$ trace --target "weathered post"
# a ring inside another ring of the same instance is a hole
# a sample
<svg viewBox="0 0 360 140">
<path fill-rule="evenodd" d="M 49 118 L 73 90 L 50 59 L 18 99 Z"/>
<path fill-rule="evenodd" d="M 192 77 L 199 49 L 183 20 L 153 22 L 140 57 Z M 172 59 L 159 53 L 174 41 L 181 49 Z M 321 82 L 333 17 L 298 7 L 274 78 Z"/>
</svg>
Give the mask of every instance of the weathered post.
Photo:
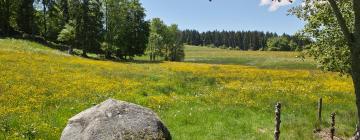
<svg viewBox="0 0 360 140">
<path fill-rule="evenodd" d="M 318 108 L 318 117 L 319 125 L 319 129 L 322 129 L 320 128 L 321 124 L 322 118 L 321 119 L 322 113 L 322 98 L 319 99 Z"/>
<path fill-rule="evenodd" d="M 331 124 L 330 135 L 332 140 L 334 139 L 335 131 L 335 117 L 336 113 L 332 113 L 331 116 Z"/>
<path fill-rule="evenodd" d="M 275 107 L 275 127 L 274 136 L 274 140 L 279 140 L 280 132 L 281 115 L 281 104 L 282 103 L 278 102 Z"/>
<path fill-rule="evenodd" d="M 320 98 L 318 104 L 318 121 L 315 125 L 314 133 L 320 132 L 321 130 L 322 116 L 322 98 Z"/>
</svg>

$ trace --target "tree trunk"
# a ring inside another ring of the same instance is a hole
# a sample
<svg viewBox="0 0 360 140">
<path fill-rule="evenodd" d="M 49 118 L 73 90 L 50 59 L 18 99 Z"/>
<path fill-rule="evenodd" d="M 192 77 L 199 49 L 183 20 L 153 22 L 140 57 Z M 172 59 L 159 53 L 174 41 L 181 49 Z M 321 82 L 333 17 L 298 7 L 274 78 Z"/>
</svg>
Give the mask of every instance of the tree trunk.
<svg viewBox="0 0 360 140">
<path fill-rule="evenodd" d="M 11 4 L 10 0 L 5 0 L 4 3 L 4 11 L 1 12 L 5 12 L 3 14 L 4 18 L 2 22 L 3 22 L 4 32 L 5 36 L 9 36 L 11 34 L 10 19 L 11 14 L 10 12 Z"/>
<path fill-rule="evenodd" d="M 67 23 L 69 20 L 69 8 L 68 1 L 67 0 L 63 0 L 62 3 L 63 17 L 63 18 L 65 21 L 63 22 Z"/>
<path fill-rule="evenodd" d="M 46 23 L 47 25 L 46 16 L 46 4 L 45 0 L 43 0 L 42 5 L 43 3 L 43 18 L 44 22 L 43 20 L 44 28 L 44 37 L 46 38 L 47 31 L 47 27 Z"/>
<path fill-rule="evenodd" d="M 358 124 L 360 127 L 360 48 L 360 39 L 356 39 L 358 40 L 353 48 L 352 53 L 352 67 L 351 65 L 352 71 L 352 76 L 355 92 L 356 97 L 356 101 L 358 113 L 358 117 L 359 121 Z"/>
<path fill-rule="evenodd" d="M 356 101 L 358 113 L 358 127 L 360 127 L 360 1 L 358 0 L 353 0 L 353 7 L 355 18 L 355 31 L 353 34 L 354 43 L 351 47 L 351 53 L 352 53 L 351 57 L 352 67 L 351 65 L 352 71 L 352 77 L 354 85 L 356 97 Z M 359 138 L 360 134 L 359 130 L 357 130 L 357 138 Z"/>
<path fill-rule="evenodd" d="M 153 61 L 153 53 L 151 52 L 149 56 L 150 56 L 150 61 Z"/>
<path fill-rule="evenodd" d="M 165 56 L 164 60 L 167 61 L 168 61 L 168 45 L 165 45 Z"/>
<path fill-rule="evenodd" d="M 360 124 L 360 41 L 358 38 L 357 40 L 359 40 L 355 44 L 357 45 L 353 47 L 351 51 L 352 51 L 351 60 L 351 73 L 354 85 L 355 92 L 356 98 L 357 117 L 358 121 L 356 127 L 356 131 L 354 139 L 356 140 L 360 140 L 360 132 L 359 128 Z"/>
<path fill-rule="evenodd" d="M 72 55 L 73 54 L 73 50 L 72 46 L 69 46 L 68 49 L 68 54 Z"/>
<path fill-rule="evenodd" d="M 87 58 L 88 56 L 87 55 L 87 51 L 85 50 L 83 50 L 82 55 L 83 57 Z"/>
</svg>

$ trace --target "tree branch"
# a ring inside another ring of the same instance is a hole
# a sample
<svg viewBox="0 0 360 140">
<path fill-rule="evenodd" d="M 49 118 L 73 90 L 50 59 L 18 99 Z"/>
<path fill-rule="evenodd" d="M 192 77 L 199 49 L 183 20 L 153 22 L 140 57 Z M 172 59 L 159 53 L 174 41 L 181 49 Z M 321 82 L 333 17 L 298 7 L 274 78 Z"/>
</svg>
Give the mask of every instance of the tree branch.
<svg viewBox="0 0 360 140">
<path fill-rule="evenodd" d="M 349 46 L 352 46 L 353 40 L 353 34 L 352 34 L 347 26 L 346 22 L 338 6 L 335 1 L 336 0 L 328 0 L 330 4 L 330 5 L 332 8 L 338 22 L 342 31 Z"/>
</svg>

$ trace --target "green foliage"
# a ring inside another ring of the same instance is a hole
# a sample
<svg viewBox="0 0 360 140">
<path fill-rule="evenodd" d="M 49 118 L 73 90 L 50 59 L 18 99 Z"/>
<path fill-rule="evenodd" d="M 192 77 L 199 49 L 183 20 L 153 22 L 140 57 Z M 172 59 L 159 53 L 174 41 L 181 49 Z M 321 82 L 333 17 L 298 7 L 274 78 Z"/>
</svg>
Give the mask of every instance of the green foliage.
<svg viewBox="0 0 360 140">
<path fill-rule="evenodd" d="M 148 46 L 147 49 L 150 57 L 150 61 L 154 61 L 156 60 L 156 56 L 163 56 L 161 49 L 162 49 L 161 46 L 163 46 L 163 37 L 156 33 L 150 33 Z"/>
<path fill-rule="evenodd" d="M 290 47 L 294 47 L 293 46 L 289 46 L 293 44 L 290 44 L 290 40 L 288 38 L 284 37 L 274 37 L 267 40 L 267 49 L 270 51 L 289 51 L 293 49 Z M 297 48 L 296 46 L 295 48 Z"/>
<path fill-rule="evenodd" d="M 75 38 L 75 29 L 73 21 L 71 21 L 65 25 L 64 28 L 65 29 L 62 29 L 58 36 L 58 41 L 64 42 L 69 45 L 73 45 Z"/>
<path fill-rule="evenodd" d="M 17 27 L 17 23 L 16 19 L 17 14 L 16 14 L 19 8 L 20 3 L 19 2 L 21 1 L 15 0 L 1 0 L 0 3 L 0 36 L 9 36 L 14 34 L 15 32 L 15 28 Z"/>
<path fill-rule="evenodd" d="M 181 61 L 184 59 L 185 55 L 184 50 L 184 46 L 181 40 L 182 36 L 181 32 L 178 28 L 178 25 L 174 24 L 173 24 L 169 26 L 165 25 L 163 21 L 162 20 L 158 18 L 154 18 L 151 22 L 150 27 L 151 32 L 149 40 L 148 49 L 149 54 L 151 62 L 152 61 L 154 61 L 158 55 L 159 56 L 164 57 L 165 60 L 176 61 Z"/>
<path fill-rule="evenodd" d="M 168 27 L 169 35 L 169 42 L 168 47 L 169 49 L 168 60 L 173 61 L 183 61 L 185 57 L 184 46 L 181 40 L 181 32 L 178 28 L 178 25 L 174 24 L 173 24 Z"/>
<path fill-rule="evenodd" d="M 150 25 L 150 34 L 148 47 L 148 51 L 150 55 L 150 59 L 151 61 L 155 61 L 158 55 L 159 56 L 164 57 L 165 53 L 165 51 L 164 53 L 167 38 L 165 37 L 169 37 L 167 35 L 167 27 L 163 21 L 159 18 L 155 18 L 151 20 Z"/>
<path fill-rule="evenodd" d="M 146 49 L 150 30 L 149 27 L 150 26 L 148 21 L 145 21 L 145 10 L 142 6 L 139 0 L 129 0 L 128 4 L 127 2 L 128 9 L 125 15 L 126 19 L 125 28 L 126 29 L 125 36 L 123 37 L 126 42 L 122 47 L 121 50 L 122 50 L 120 56 L 128 56 L 132 59 L 135 56 L 139 55 L 143 55 Z"/>
<path fill-rule="evenodd" d="M 20 3 L 19 4 L 16 11 L 16 18 L 17 26 L 18 30 L 22 31 L 22 32 L 30 34 L 34 34 L 34 26 L 35 28 L 34 21 L 34 10 L 33 6 L 34 0 L 22 0 L 18 2 Z"/>
<path fill-rule="evenodd" d="M 175 45 L 170 48 L 169 59 L 171 61 L 183 61 L 185 59 L 185 55 L 184 46 L 182 43 L 176 43 L 178 44 L 173 44 Z"/>
<path fill-rule="evenodd" d="M 106 42 L 102 42 L 104 43 L 101 43 L 101 49 L 104 53 L 105 51 L 105 57 L 109 59 L 113 58 L 113 54 L 111 53 L 116 52 L 117 47 Z"/>
<path fill-rule="evenodd" d="M 143 55 L 146 49 L 148 41 L 149 31 L 149 23 L 145 19 L 145 10 L 142 6 L 138 0 L 129 1 L 131 0 L 108 0 L 103 3 L 103 9 L 105 21 L 105 31 L 104 40 L 108 45 L 106 46 L 111 46 L 111 49 L 107 49 L 107 56 L 114 55 L 121 59 L 131 58 L 138 55 Z"/>
<path fill-rule="evenodd" d="M 271 38 L 278 37 L 279 35 L 275 33 L 256 31 L 214 31 L 200 32 L 196 30 L 183 30 L 182 33 L 182 42 L 189 45 L 204 46 L 208 46 L 213 45 L 216 47 L 225 49 L 246 50 L 265 50 L 266 46 L 267 40 Z M 287 38 L 293 41 L 292 47 L 296 47 L 295 44 L 302 47 L 309 43 L 309 39 L 301 39 L 297 36 L 292 36 L 284 34 L 282 36 Z M 296 49 L 302 49 L 301 47 Z M 291 50 L 296 50 L 295 48 Z"/>
<path fill-rule="evenodd" d="M 32 124 L 23 126 L 24 127 L 23 130 L 22 134 L 24 138 L 30 140 L 34 140 L 36 137 L 38 133 L 36 127 L 33 125 L 35 124 Z"/>
<path fill-rule="evenodd" d="M 83 50 L 83 54 L 81 55 L 86 56 L 87 51 L 88 52 L 98 52 L 100 51 L 100 47 L 102 28 L 102 13 L 100 12 L 101 4 L 99 0 L 85 0 L 83 1 L 79 0 L 75 0 L 73 1 L 72 2 L 72 6 L 71 15 L 73 15 L 73 18 L 75 22 L 75 33 L 76 47 Z"/>
<path fill-rule="evenodd" d="M 350 73 L 350 50 L 347 44 L 343 34 L 330 6 L 328 2 L 314 1 L 305 1 L 304 5 L 295 8 L 291 10 L 292 14 L 296 15 L 300 19 L 307 21 L 305 26 L 303 30 L 301 31 L 301 35 L 305 37 L 314 38 L 315 40 L 306 50 L 307 54 L 313 56 L 318 63 L 321 68 L 325 70 L 339 72 L 344 73 L 342 74 Z M 354 30 L 354 14 L 352 10 L 352 1 L 348 0 L 340 1 L 339 0 L 338 4 L 348 24 L 348 28 L 352 31 Z"/>
</svg>

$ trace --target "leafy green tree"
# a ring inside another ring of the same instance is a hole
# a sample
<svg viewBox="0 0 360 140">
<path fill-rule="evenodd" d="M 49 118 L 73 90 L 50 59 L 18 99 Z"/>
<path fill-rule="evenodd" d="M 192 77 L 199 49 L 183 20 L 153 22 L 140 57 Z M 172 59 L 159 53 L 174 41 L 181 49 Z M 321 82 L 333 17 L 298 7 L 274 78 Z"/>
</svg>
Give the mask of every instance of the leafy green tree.
<svg viewBox="0 0 360 140">
<path fill-rule="evenodd" d="M 100 50 L 100 45 L 103 39 L 103 23 L 102 18 L 103 20 L 103 14 L 101 11 L 101 6 L 102 4 L 100 0 L 90 0 L 89 7 L 89 14 L 88 12 L 89 17 L 87 35 L 88 33 L 88 42 L 87 46 L 85 46 L 87 51 L 94 53 L 100 53 L 101 49 Z"/>
<path fill-rule="evenodd" d="M 283 37 L 275 37 L 268 39 L 267 44 L 267 50 L 272 51 L 288 51 L 292 50 L 290 44 L 290 40 L 288 38 L 281 36 Z"/>
<path fill-rule="evenodd" d="M 310 55 L 314 56 L 324 70 L 335 71 L 351 75 L 353 80 L 356 98 L 356 102 L 358 111 L 357 117 L 360 118 L 360 0 L 346 0 L 340 1 L 330 0 L 314 1 L 306 0 L 303 5 L 292 9 L 292 13 L 307 22 L 302 32 L 306 36 L 314 38 L 315 40 L 308 51 Z M 357 132 L 357 139 L 360 139 L 360 132 Z M 358 125 L 360 127 L 360 120 Z"/>
<path fill-rule="evenodd" d="M 150 54 L 150 60 L 153 61 L 159 56 L 163 57 L 165 54 L 165 53 L 166 39 L 168 32 L 167 26 L 164 23 L 160 18 L 155 18 L 151 20 L 150 27 L 150 34 L 148 48 L 149 46 L 148 51 Z"/>
<path fill-rule="evenodd" d="M 117 47 L 113 45 L 106 42 L 102 42 L 101 45 L 101 49 L 105 54 L 105 58 L 108 59 L 113 59 L 113 53 L 116 52 Z"/>
<path fill-rule="evenodd" d="M 43 21 L 42 20 L 43 24 L 43 25 L 42 27 L 44 31 L 43 32 L 43 36 L 46 37 L 47 35 L 47 23 L 48 25 L 47 20 L 47 9 L 49 8 L 51 1 L 49 0 L 39 0 L 39 1 L 42 5 L 42 13 L 43 11 L 42 15 Z"/>
<path fill-rule="evenodd" d="M 63 42 L 68 45 L 69 45 L 68 53 L 71 54 L 73 53 L 73 51 L 72 47 L 75 43 L 75 29 L 74 25 L 75 26 L 73 21 L 71 21 L 63 27 L 65 28 L 63 29 L 62 29 L 58 36 L 58 39 L 56 40 Z"/>
<path fill-rule="evenodd" d="M 168 32 L 169 42 L 168 46 L 169 54 L 165 56 L 169 57 L 168 58 L 167 60 L 174 61 L 182 61 L 184 59 L 185 55 L 184 50 L 184 46 L 181 40 L 181 32 L 178 28 L 178 25 L 174 24 L 173 24 L 168 27 Z"/>
<path fill-rule="evenodd" d="M 83 50 L 82 56 L 87 57 L 87 52 L 97 52 L 100 50 L 100 46 L 102 29 L 102 13 L 100 12 L 101 4 L 99 0 L 73 0 L 71 3 L 71 13 L 72 17 L 75 22 L 75 43 L 77 48 L 82 49 L 82 52 Z"/>
<path fill-rule="evenodd" d="M 156 60 L 156 56 L 157 56 L 161 55 L 161 51 L 159 46 L 163 46 L 163 40 L 162 36 L 158 35 L 160 34 L 154 33 L 150 33 L 148 46 L 147 49 L 150 59 L 150 61 L 154 61 Z"/>
<path fill-rule="evenodd" d="M 45 38 L 50 41 L 56 41 L 58 36 L 58 35 L 68 21 L 70 19 L 64 19 L 67 17 L 63 15 L 64 9 L 63 9 L 64 7 L 66 12 L 67 10 L 67 1 L 61 0 L 60 1 L 56 0 L 39 0 L 39 2 L 38 3 L 42 5 L 42 12 L 38 11 L 38 25 L 40 29 L 39 32 L 40 36 L 41 35 Z M 68 17 L 68 13 L 64 13 L 67 14 Z"/>
<path fill-rule="evenodd" d="M 123 27 L 124 22 L 125 24 L 126 17 L 124 16 L 126 11 L 124 9 L 126 5 L 123 4 L 123 1 L 115 0 L 104 0 L 103 3 L 102 10 L 104 14 L 104 23 L 105 27 L 104 36 L 104 41 L 101 48 L 105 53 L 105 57 L 108 58 L 112 58 L 113 55 L 116 55 L 117 52 L 121 51 L 120 49 L 123 44 L 124 41 L 122 40 L 124 35 L 125 35 Z"/>
<path fill-rule="evenodd" d="M 182 32 L 178 29 L 178 25 L 174 24 L 167 26 L 162 20 L 158 18 L 154 18 L 151 22 L 150 27 L 151 35 L 150 33 L 148 48 L 148 52 L 150 56 L 150 60 L 153 61 L 155 60 L 157 56 L 159 56 L 163 57 L 165 61 L 180 61 L 184 59 L 184 47 L 182 39 Z"/>
<path fill-rule="evenodd" d="M 139 55 L 143 55 L 146 49 L 146 45 L 148 41 L 149 33 L 149 25 L 148 21 L 145 21 L 145 10 L 141 4 L 138 0 L 104 0 L 103 3 L 102 10 L 104 14 L 105 29 L 104 34 L 104 44 L 106 44 L 102 48 L 105 52 L 106 58 L 114 55 L 121 59 L 125 59 L 129 58 L 131 59 L 135 56 Z"/>
<path fill-rule="evenodd" d="M 122 52 L 126 52 L 122 55 L 126 57 L 127 55 L 131 60 L 135 56 L 143 55 L 146 49 L 146 46 L 148 42 L 149 30 L 149 25 L 148 21 L 145 21 L 145 10 L 141 5 L 141 3 L 137 0 L 130 0 L 132 1 L 125 3 L 128 4 L 128 9 L 126 15 L 126 19 L 127 19 L 125 24 L 126 34 L 127 35 L 123 36 L 127 43 L 123 46 L 122 47 Z"/>
</svg>

